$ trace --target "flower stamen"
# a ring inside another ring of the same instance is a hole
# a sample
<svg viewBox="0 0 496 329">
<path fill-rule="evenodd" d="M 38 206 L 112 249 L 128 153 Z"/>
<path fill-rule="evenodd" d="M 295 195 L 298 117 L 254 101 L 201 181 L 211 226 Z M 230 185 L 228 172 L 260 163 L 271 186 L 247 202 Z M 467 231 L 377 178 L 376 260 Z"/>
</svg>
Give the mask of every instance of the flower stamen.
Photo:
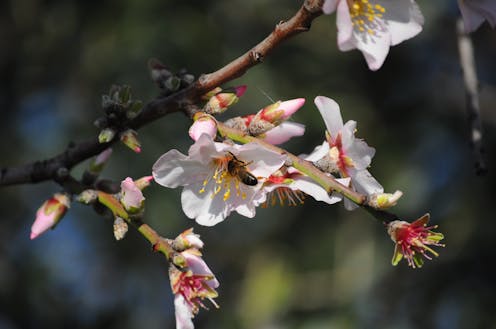
<svg viewBox="0 0 496 329">
<path fill-rule="evenodd" d="M 371 4 L 369 0 L 347 0 L 349 8 L 350 15 L 352 22 L 353 27 L 360 32 L 365 32 L 370 35 L 375 35 L 378 24 L 377 20 L 383 17 L 383 14 L 387 11 L 382 5 L 378 4 Z"/>
</svg>

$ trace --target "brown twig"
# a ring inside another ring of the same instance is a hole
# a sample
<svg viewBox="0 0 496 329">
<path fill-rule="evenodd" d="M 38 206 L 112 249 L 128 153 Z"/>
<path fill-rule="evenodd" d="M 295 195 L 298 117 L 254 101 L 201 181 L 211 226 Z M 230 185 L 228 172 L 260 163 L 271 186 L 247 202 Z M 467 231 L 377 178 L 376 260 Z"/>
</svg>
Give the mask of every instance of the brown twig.
<svg viewBox="0 0 496 329">
<path fill-rule="evenodd" d="M 268 37 L 246 53 L 217 71 L 200 77 L 197 81 L 188 87 L 167 97 L 159 97 L 146 104 L 142 113 L 129 123 L 130 128 L 137 129 L 170 113 L 181 111 L 185 112 L 185 108 L 198 102 L 201 95 L 213 88 L 243 75 L 248 69 L 257 64 L 282 42 L 291 37 L 301 32 L 307 31 L 315 18 L 322 14 L 321 9 L 323 0 L 306 0 L 294 16 L 286 22 L 279 23 Z M 0 186 L 43 182 L 54 179 L 58 170 L 63 167 L 69 170 L 85 160 L 97 155 L 113 143 L 100 144 L 96 137 L 79 143 L 71 143 L 65 151 L 51 158 L 18 166 L 1 168 L 0 173 Z"/>
</svg>

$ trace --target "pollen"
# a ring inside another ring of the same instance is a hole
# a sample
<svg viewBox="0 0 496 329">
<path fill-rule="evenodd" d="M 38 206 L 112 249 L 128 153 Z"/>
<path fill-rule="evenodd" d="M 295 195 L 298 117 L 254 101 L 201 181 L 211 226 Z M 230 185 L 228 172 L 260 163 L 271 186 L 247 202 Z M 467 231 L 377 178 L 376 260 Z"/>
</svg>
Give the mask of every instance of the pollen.
<svg viewBox="0 0 496 329">
<path fill-rule="evenodd" d="M 348 4 L 353 27 L 359 31 L 366 33 L 370 35 L 375 35 L 378 24 L 378 19 L 382 18 L 386 10 L 382 5 L 378 4 L 373 4 L 368 0 L 347 0 Z"/>
<path fill-rule="evenodd" d="M 211 167 L 210 174 L 203 180 L 201 188 L 197 192 L 201 194 L 211 190 L 211 198 L 214 199 L 217 195 L 221 195 L 223 201 L 226 201 L 234 195 L 243 199 L 247 198 L 247 193 L 241 190 L 244 185 L 238 176 L 230 174 L 228 168 L 228 164 L 232 157 L 229 153 L 224 157 L 213 159 L 210 165 Z"/>
</svg>

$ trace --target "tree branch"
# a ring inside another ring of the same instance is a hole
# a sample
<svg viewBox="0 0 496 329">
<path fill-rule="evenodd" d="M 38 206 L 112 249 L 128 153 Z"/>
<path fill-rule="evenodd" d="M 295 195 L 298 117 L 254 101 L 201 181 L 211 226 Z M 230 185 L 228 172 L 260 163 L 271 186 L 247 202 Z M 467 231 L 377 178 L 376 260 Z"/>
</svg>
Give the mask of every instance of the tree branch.
<svg viewBox="0 0 496 329">
<path fill-rule="evenodd" d="M 312 21 L 322 14 L 321 7 L 324 0 L 307 0 L 290 20 L 278 24 L 269 36 L 245 54 L 215 72 L 201 76 L 196 82 L 186 88 L 166 97 L 158 97 L 145 105 L 143 111 L 129 123 L 129 128 L 137 129 L 170 113 L 181 111 L 188 113 L 184 110 L 190 105 L 199 102 L 202 94 L 222 84 L 241 76 L 250 68 L 259 63 L 274 49 L 285 40 L 299 33 L 309 30 Z M 78 164 L 98 154 L 115 142 L 115 138 L 111 143 L 99 143 L 96 137 L 76 144 L 72 142 L 65 151 L 51 158 L 18 166 L 1 168 L 0 173 L 0 186 L 32 183 L 36 183 L 55 179 L 58 169 L 63 168 L 70 170 Z"/>
</svg>

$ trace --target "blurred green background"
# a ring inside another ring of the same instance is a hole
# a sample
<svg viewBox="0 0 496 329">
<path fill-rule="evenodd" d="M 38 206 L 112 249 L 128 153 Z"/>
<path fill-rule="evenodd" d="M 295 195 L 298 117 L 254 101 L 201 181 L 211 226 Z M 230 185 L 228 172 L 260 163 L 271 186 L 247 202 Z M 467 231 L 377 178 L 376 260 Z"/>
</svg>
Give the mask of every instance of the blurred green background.
<svg viewBox="0 0 496 329">
<path fill-rule="evenodd" d="M 317 94 L 332 97 L 341 105 L 344 120 L 358 120 L 358 135 L 377 149 L 371 171 L 389 192 L 400 188 L 405 194 L 394 211 L 410 221 L 428 211 L 445 236 L 447 247 L 439 251 L 442 255 L 419 270 L 389 265 L 394 246 L 382 227 L 363 211 L 346 212 L 341 204 L 327 207 L 308 198 L 302 207 L 259 209 L 254 220 L 235 215 L 213 228 L 198 227 L 180 211 L 180 191 L 153 186 L 146 190 L 146 220 L 164 236 L 173 237 L 192 225 L 206 243 L 204 257 L 220 280 L 220 310 L 201 311 L 195 320 L 197 328 L 255 328 L 274 329 L 367 328 L 396 329 L 423 328 L 496 328 L 495 218 L 494 214 L 496 137 L 496 32 L 485 25 L 473 35 L 481 88 L 480 92 L 489 174 L 482 178 L 474 175 L 461 71 L 458 60 L 455 30 L 458 9 L 454 0 L 419 1 L 426 20 L 424 31 L 417 37 L 392 49 L 381 71 L 371 73 L 359 51 L 343 53 L 337 50 L 335 16 L 322 16 L 315 21 L 310 32 L 289 40 L 233 84 L 248 84 L 247 94 L 227 114 L 234 115 L 252 113 L 275 100 L 305 97 L 308 103 L 293 118 L 307 126 L 306 136 L 291 141 L 286 147 L 295 154 L 308 153 L 324 138 L 324 125 L 312 101 Z M 278 21 L 289 18 L 303 1 L 275 0 L 224 0 L 214 1 L 130 0 L 80 1 L 4 0 L 0 5 L 0 111 L 2 120 L 0 134 L 1 166 L 10 166 L 50 157 L 62 151 L 70 141 L 78 141 L 98 134 L 92 123 L 100 114 L 101 95 L 113 84 L 130 84 L 136 97 L 149 101 L 159 92 L 148 77 L 147 59 L 157 57 L 174 70 L 186 68 L 195 75 L 216 70 L 244 52 L 267 35 Z M 52 182 L 0 188 L 0 328 L 174 328 L 175 321 L 165 259 L 152 253 L 147 242 L 133 230 L 122 242 L 114 241 L 111 222 L 76 203 L 58 227 L 32 242 L 28 236 L 37 207 L 60 187 Z M 155 159 L 173 147 L 185 152 L 191 143 L 187 134 L 190 121 L 175 113 L 139 130 L 143 151 L 139 156 L 119 145 L 103 175 L 116 180 L 149 174 Z M 84 170 L 87 162 L 74 169 L 76 176 Z"/>
</svg>

